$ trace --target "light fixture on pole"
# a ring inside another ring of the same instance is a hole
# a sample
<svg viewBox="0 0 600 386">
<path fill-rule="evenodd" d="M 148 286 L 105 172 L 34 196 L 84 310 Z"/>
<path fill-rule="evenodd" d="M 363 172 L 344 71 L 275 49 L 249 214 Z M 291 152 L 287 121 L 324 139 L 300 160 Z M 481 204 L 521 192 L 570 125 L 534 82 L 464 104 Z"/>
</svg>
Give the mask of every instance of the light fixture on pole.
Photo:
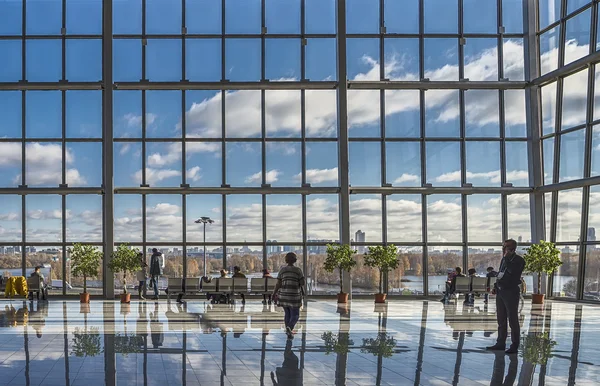
<svg viewBox="0 0 600 386">
<path fill-rule="evenodd" d="M 202 217 L 194 222 L 198 224 L 202 223 L 203 225 L 203 243 L 204 247 L 203 260 L 203 266 L 204 277 L 207 277 L 206 258 L 206 224 L 210 224 L 214 223 L 214 220 L 210 219 L 210 217 Z"/>
</svg>

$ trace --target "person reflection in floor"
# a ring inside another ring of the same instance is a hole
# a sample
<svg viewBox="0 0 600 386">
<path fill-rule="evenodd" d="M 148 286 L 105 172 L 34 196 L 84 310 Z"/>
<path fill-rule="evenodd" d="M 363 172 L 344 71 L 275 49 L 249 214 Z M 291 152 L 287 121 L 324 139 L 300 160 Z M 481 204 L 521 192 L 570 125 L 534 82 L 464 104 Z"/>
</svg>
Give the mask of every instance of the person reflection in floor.
<svg viewBox="0 0 600 386">
<path fill-rule="evenodd" d="M 45 320 L 48 316 L 48 304 L 45 302 L 37 302 L 37 310 L 33 301 L 31 301 L 29 305 L 29 323 L 32 328 L 36 331 L 37 338 L 42 338 L 42 333 L 45 326 Z"/>
<path fill-rule="evenodd" d="M 504 352 L 496 351 L 494 353 L 495 357 L 493 365 L 492 379 L 491 380 L 490 386 L 510 386 L 514 385 L 516 379 L 518 366 L 518 360 L 516 356 L 512 355 L 508 356 L 509 358 L 509 366 L 507 375 L 504 378 L 505 366 L 506 368 L 505 360 L 506 356 Z"/>
<path fill-rule="evenodd" d="M 290 386 L 298 386 L 303 385 L 303 372 L 301 368 L 299 368 L 299 358 L 292 350 L 292 340 L 287 340 L 284 355 L 284 359 L 281 367 L 277 367 L 275 372 L 271 372 L 271 380 L 275 386 L 283 385 Z"/>
<path fill-rule="evenodd" d="M 155 303 L 154 312 L 150 313 L 151 322 L 150 320 L 151 340 L 154 349 L 163 346 L 164 339 L 163 328 L 163 324 L 159 320 L 159 310 L 158 303 Z"/>
</svg>

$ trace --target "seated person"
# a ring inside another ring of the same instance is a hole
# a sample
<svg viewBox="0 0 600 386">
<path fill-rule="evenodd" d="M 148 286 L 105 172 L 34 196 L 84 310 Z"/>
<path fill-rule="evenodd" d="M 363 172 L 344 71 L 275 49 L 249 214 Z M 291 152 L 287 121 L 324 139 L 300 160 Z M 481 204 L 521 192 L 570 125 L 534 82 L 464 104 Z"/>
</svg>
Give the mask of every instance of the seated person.
<svg viewBox="0 0 600 386">
<path fill-rule="evenodd" d="M 495 271 L 493 267 L 488 267 L 486 277 L 488 278 L 487 282 L 488 292 L 490 288 L 490 278 L 495 277 L 497 277 L 498 273 Z M 484 296 L 484 303 L 487 304 L 489 299 L 489 295 L 487 292 Z"/>
<path fill-rule="evenodd" d="M 439 301 L 444 302 L 445 302 L 449 300 L 451 296 L 455 293 L 456 287 L 456 278 L 459 277 L 466 277 L 464 276 L 466 275 L 462 274 L 462 270 L 459 266 L 455 268 L 456 275 L 454 275 L 449 283 L 447 281 L 446 286 L 446 290 L 444 294 L 444 297 Z"/>
<path fill-rule="evenodd" d="M 470 291 L 466 296 L 464 303 L 465 304 L 469 305 L 473 305 L 474 303 L 474 294 L 472 291 L 472 286 L 470 286 Z M 468 277 L 476 277 L 476 270 L 473 268 L 472 268 L 468 270 Z"/>
<path fill-rule="evenodd" d="M 272 302 L 272 294 L 268 293 L 270 294 L 263 294 L 263 304 L 267 304 L 267 295 L 268 297 L 268 304 L 271 304 Z M 262 278 L 273 278 L 273 277 L 269 271 L 268 269 L 263 269 L 262 272 Z"/>
<path fill-rule="evenodd" d="M 40 270 L 41 270 L 41 266 L 37 266 L 30 276 L 32 278 L 37 278 L 40 282 L 40 291 L 42 295 L 42 299 L 46 301 L 46 290 L 45 279 L 43 275 Z M 29 299 L 33 301 L 33 291 L 29 291 Z M 39 298 L 39 292 L 38 294 L 38 300 Z"/>
<path fill-rule="evenodd" d="M 246 279 L 246 275 L 242 273 L 240 268 L 238 266 L 234 266 L 234 273 L 232 276 L 232 278 L 241 278 Z M 242 303 L 245 303 L 245 297 L 244 293 L 240 293 L 242 299 Z"/>
</svg>

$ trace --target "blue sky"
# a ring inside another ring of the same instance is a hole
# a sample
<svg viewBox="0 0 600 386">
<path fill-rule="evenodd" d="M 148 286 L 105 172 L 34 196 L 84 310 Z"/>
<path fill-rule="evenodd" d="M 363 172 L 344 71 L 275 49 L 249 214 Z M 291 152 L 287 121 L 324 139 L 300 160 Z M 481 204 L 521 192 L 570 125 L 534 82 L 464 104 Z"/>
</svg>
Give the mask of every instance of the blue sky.
<svg viewBox="0 0 600 386">
<path fill-rule="evenodd" d="M 300 94 L 298 90 L 265 92 L 265 137 L 284 141 L 250 142 L 261 137 L 261 91 L 186 91 L 184 107 L 181 91 L 146 91 L 146 138 L 174 139 L 170 142 L 148 142 L 145 147 L 147 184 L 159 187 L 222 185 L 222 160 L 226 159 L 226 182 L 232 186 L 261 186 L 262 150 L 266 153 L 266 181 L 274 186 L 301 186 L 302 163 Z M 351 90 L 348 94 L 350 138 L 378 138 L 384 119 L 388 141 L 384 143 L 387 182 L 397 186 L 420 186 L 423 181 L 438 186 L 461 186 L 459 92 L 451 90 L 425 91 L 425 137 L 439 140 L 425 142 L 425 179 L 422 175 L 421 161 L 419 92 L 408 90 L 385 91 L 385 114 L 382 118 L 379 91 Z M 225 63 L 221 63 L 221 39 L 185 39 L 186 73 L 182 74 L 182 39 L 147 39 L 145 76 L 151 81 L 220 81 L 222 64 L 230 81 L 257 81 L 261 79 L 261 39 L 228 37 L 225 44 Z M 26 145 L 26 177 L 28 186 L 57 186 L 61 182 L 62 148 L 61 92 L 26 92 L 26 137 L 44 140 Z M 67 91 L 66 96 L 66 174 L 68 186 L 101 186 L 101 142 L 86 143 L 69 141 L 78 138 L 101 138 L 101 91 Z M 482 139 L 466 143 L 466 181 L 476 186 L 500 186 L 501 143 L 492 139 L 500 136 L 499 92 L 470 90 L 465 93 L 465 137 Z M 332 90 L 307 90 L 305 116 L 307 181 L 314 186 L 338 186 L 336 91 Z M 385 57 L 380 58 L 378 39 L 348 37 L 347 69 L 350 80 L 419 80 L 418 38 L 385 37 Z M 101 77 L 101 0 L 73 1 L 67 1 L 66 34 L 89 35 L 89 39 L 66 40 L 66 78 L 70 81 L 99 81 Z M 119 187 L 138 187 L 142 182 L 142 96 L 140 91 L 114 91 L 114 137 L 133 141 L 115 143 L 115 184 Z M 313 81 L 337 80 L 334 0 L 306 0 L 306 33 L 332 35 L 307 39 L 304 77 Z M 528 187 L 526 138 L 524 91 L 516 90 L 504 92 L 506 136 L 514 140 L 506 143 L 507 182 Z M 182 197 L 163 195 L 148 198 L 148 208 L 148 240 L 181 241 Z M 228 197 L 228 234 L 233 242 L 262 241 L 261 197 Z M 267 198 L 267 239 L 302 240 L 300 195 Z M 459 80 L 459 41 L 450 37 L 427 37 L 424 42 L 424 76 L 433 80 Z M 271 80 L 301 80 L 300 38 L 275 39 L 266 37 L 265 78 Z M 59 81 L 62 76 L 60 39 L 26 41 L 26 78 L 30 81 Z M 355 186 L 381 186 L 382 142 L 350 142 L 350 185 Z M 469 80 L 498 80 L 498 39 L 469 37 L 465 46 L 464 71 Z M 398 241 L 420 241 L 420 197 L 391 197 L 389 233 Z M 308 239 L 338 239 L 336 197 L 308 196 Z M 114 39 L 113 66 L 115 83 L 142 79 L 142 40 L 130 37 Z M 261 33 L 260 0 L 227 0 L 225 10 L 227 34 Z M 181 1 L 147 0 L 146 32 L 150 34 L 181 34 Z M 26 34 L 59 35 L 61 26 L 61 0 L 28 1 Z M 268 0 L 266 5 L 266 25 L 269 34 L 300 34 L 300 0 Z M 186 25 L 188 34 L 221 34 L 221 1 L 187 1 Z M 367 240 L 381 241 L 381 197 L 352 197 L 353 231 L 367 229 Z M 87 238 L 99 230 L 100 199 L 70 196 L 67 205 L 75 234 Z M 62 235 L 52 233 L 61 209 L 60 197 L 43 196 L 48 200 L 28 196 L 28 211 L 41 210 L 50 214 L 31 214 L 30 223 L 44 241 L 62 241 Z M 458 6 L 453 0 L 425 0 L 425 33 L 457 34 Z M 464 33 L 497 33 L 496 0 L 465 0 Z M 384 2 L 387 33 L 418 34 L 418 1 L 389 1 Z M 115 210 L 119 234 L 126 241 L 141 241 L 141 198 L 134 196 L 117 196 Z M 567 78 L 563 103 L 563 129 L 583 123 L 587 72 Z M 379 1 L 347 0 L 347 33 L 379 33 Z M 584 130 L 566 136 L 561 152 L 559 181 L 582 177 Z M 5 91 L 0 92 L 0 138 L 21 138 L 21 92 Z M 141 0 L 114 0 L 114 34 L 141 34 Z M 567 24 L 567 63 L 589 52 L 589 10 Z M 21 184 L 21 143 L 2 142 L 5 156 L 0 163 L 0 184 L 5 188 Z M 188 241 L 200 241 L 200 230 L 192 223 L 194 218 L 210 212 L 215 219 L 222 217 L 220 196 L 202 198 L 188 197 Z M 522 37 L 504 38 L 504 77 L 522 81 L 524 72 Z M 18 0 L 0 0 L 0 35 L 21 35 L 21 5 Z M 13 82 L 21 79 L 20 40 L 0 40 L 0 54 L 12 58 L 0 75 L 0 81 Z M 502 0 L 505 33 L 522 34 L 521 0 Z M 433 221 L 450 221 L 461 208 L 455 197 L 439 196 L 431 205 Z M 543 35 L 540 49 L 543 74 L 557 66 L 556 36 Z M 556 100 L 550 85 L 544 88 L 543 116 L 545 133 L 552 129 Z M 7 205 L 0 213 L 0 227 L 14 240 L 20 220 Z M 429 238 L 438 241 L 460 241 L 460 232 L 440 230 Z M 482 197 L 468 204 L 493 216 L 497 207 Z M 552 2 L 543 1 L 541 27 L 554 21 Z M 471 240 L 499 242 L 498 233 L 487 228 Z M 183 177 L 182 126 L 183 110 L 186 120 L 185 182 Z M 219 222 L 209 230 L 209 241 L 222 241 Z M 545 165 L 552 165 L 551 143 L 545 144 Z M 587 2 L 568 1 L 569 12 L 577 8 Z M 226 138 L 237 139 L 221 147 L 223 124 Z M 520 201 L 514 212 L 528 211 L 526 203 Z M 225 97 L 225 122 L 220 120 Z M 515 224 L 523 235 L 528 227 Z"/>
</svg>

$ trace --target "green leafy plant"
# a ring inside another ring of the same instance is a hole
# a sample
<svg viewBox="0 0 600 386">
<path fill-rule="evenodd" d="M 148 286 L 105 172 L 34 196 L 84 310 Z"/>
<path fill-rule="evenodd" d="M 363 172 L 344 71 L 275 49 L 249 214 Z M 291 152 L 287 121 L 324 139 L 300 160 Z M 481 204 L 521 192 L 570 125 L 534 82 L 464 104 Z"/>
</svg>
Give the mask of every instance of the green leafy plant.
<svg viewBox="0 0 600 386">
<path fill-rule="evenodd" d="M 350 271 L 357 263 L 353 256 L 358 251 L 351 249 L 349 245 L 327 244 L 327 257 L 324 263 L 324 269 L 331 274 L 335 269 L 339 269 L 339 275 L 340 293 L 343 293 L 342 278 L 343 271 Z"/>
<path fill-rule="evenodd" d="M 559 257 L 560 252 L 552 242 L 542 240 L 538 243 L 532 245 L 528 248 L 526 248 L 526 252 L 524 256 L 525 264 L 524 271 L 537 274 L 537 294 L 541 293 L 541 277 L 542 273 L 551 274 L 563 264 Z"/>
<path fill-rule="evenodd" d="M 525 361 L 535 365 L 546 365 L 548 360 L 553 357 L 552 353 L 552 349 L 557 345 L 556 341 L 550 339 L 548 332 L 538 333 L 529 334 L 522 338 L 522 347 L 523 347 L 521 355 Z"/>
<path fill-rule="evenodd" d="M 325 350 L 326 356 L 333 352 L 340 354 L 347 354 L 350 350 L 350 346 L 354 345 L 354 341 L 349 338 L 349 334 L 346 333 L 342 334 L 335 334 L 330 331 L 322 333 L 321 339 L 324 341 L 325 346 Z"/>
<path fill-rule="evenodd" d="M 72 354 L 78 357 L 93 357 L 103 352 L 101 348 L 101 338 L 98 327 L 91 327 L 90 331 L 79 329 L 77 326 L 73 334 Z"/>
<path fill-rule="evenodd" d="M 369 247 L 369 252 L 364 257 L 364 264 L 369 267 L 379 269 L 379 294 L 383 293 L 383 274 L 398 268 L 400 262 L 397 257 L 397 248 L 392 244 L 387 246 L 381 246 Z"/>
<path fill-rule="evenodd" d="M 139 335 L 135 335 L 116 333 L 114 339 L 114 344 L 115 352 L 123 354 L 123 356 L 127 356 L 127 354 L 140 352 L 142 347 L 144 343 L 143 337 Z"/>
<path fill-rule="evenodd" d="M 87 278 L 97 276 L 100 264 L 103 257 L 103 253 L 95 247 L 90 245 L 85 245 L 77 242 L 73 247 L 68 250 L 70 255 L 71 263 L 71 274 L 76 277 L 83 277 L 83 293 L 87 293 Z"/>
<path fill-rule="evenodd" d="M 369 353 L 378 356 L 380 355 L 384 358 L 388 358 L 392 356 L 394 352 L 394 348 L 396 347 L 396 340 L 384 332 L 380 332 L 376 338 L 363 338 L 363 348 L 361 348 L 361 353 Z"/>
<path fill-rule="evenodd" d="M 127 294 L 126 278 L 128 274 L 132 274 L 141 269 L 141 265 L 138 257 L 139 250 L 136 248 L 131 249 L 127 244 L 122 244 L 117 247 L 117 250 L 112 253 L 112 257 L 107 266 L 114 272 L 123 274 L 123 284 L 124 294 Z"/>
</svg>

